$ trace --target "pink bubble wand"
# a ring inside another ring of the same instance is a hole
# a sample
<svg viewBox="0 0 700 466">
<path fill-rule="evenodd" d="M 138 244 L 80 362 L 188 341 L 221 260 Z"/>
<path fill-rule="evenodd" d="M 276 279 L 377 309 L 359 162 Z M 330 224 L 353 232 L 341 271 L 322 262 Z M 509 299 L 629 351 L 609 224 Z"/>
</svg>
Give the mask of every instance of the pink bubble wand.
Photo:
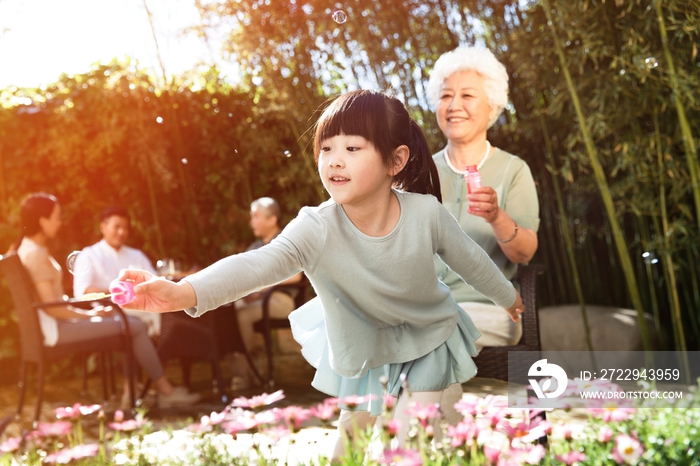
<svg viewBox="0 0 700 466">
<path fill-rule="evenodd" d="M 134 285 L 132 282 L 124 281 L 116 281 L 111 283 L 109 288 L 111 301 L 120 306 L 124 305 L 129 303 L 135 299 Z"/>
</svg>

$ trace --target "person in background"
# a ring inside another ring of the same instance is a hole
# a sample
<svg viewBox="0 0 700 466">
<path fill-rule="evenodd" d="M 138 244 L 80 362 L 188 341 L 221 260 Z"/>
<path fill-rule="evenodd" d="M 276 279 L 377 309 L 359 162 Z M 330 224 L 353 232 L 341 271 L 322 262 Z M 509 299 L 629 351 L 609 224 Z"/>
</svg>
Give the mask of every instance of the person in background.
<svg viewBox="0 0 700 466">
<path fill-rule="evenodd" d="M 58 262 L 49 254 L 48 242 L 56 236 L 61 226 L 61 208 L 55 196 L 43 193 L 29 194 L 22 202 L 20 209 L 20 237 L 10 250 L 16 251 L 33 282 L 40 302 L 53 302 L 65 300 L 62 285 L 62 269 Z M 44 338 L 44 346 L 54 346 L 58 344 L 79 342 L 85 339 L 93 339 L 121 334 L 121 324 L 116 313 L 109 312 L 107 308 L 100 306 L 90 311 L 81 310 L 66 303 L 66 306 L 53 306 L 38 310 L 39 322 Z M 152 341 L 149 337 L 144 322 L 132 316 L 128 316 L 134 355 L 138 363 L 148 374 L 158 392 L 158 406 L 165 407 L 192 405 L 200 399 L 200 394 L 189 393 L 183 387 L 174 387 L 166 377 Z M 121 408 L 128 408 L 128 381 L 125 377 Z"/>
<path fill-rule="evenodd" d="M 142 251 L 126 245 L 131 230 L 130 217 L 125 208 L 118 206 L 112 206 L 104 209 L 100 215 L 100 231 L 102 235 L 102 239 L 96 243 L 83 249 L 76 259 L 74 270 L 73 290 L 74 296 L 78 297 L 87 293 L 108 293 L 109 285 L 113 280 L 117 278 L 121 269 L 130 268 L 144 269 L 157 274 L 149 259 Z M 154 314 L 137 311 L 125 310 L 127 314 L 133 315 L 146 323 L 150 337 L 160 335 L 160 316 Z"/>
<path fill-rule="evenodd" d="M 530 262 L 538 246 L 539 209 L 536 187 L 527 163 L 517 156 L 491 146 L 487 138 L 487 130 L 494 124 L 508 102 L 508 76 L 505 68 L 488 49 L 480 47 L 461 47 L 444 54 L 437 60 L 430 76 L 427 91 L 429 101 L 435 109 L 438 125 L 447 139 L 447 145 L 433 156 L 439 175 L 444 207 L 457 219 L 460 226 L 489 256 L 509 280 L 514 279 L 518 264 Z M 486 346 L 505 346 L 517 344 L 522 335 L 522 324 L 511 320 L 500 308 L 465 282 L 436 256 L 435 265 L 438 278 L 449 286 L 453 297 L 470 317 L 483 336 L 475 344 L 479 351 Z M 481 176 L 481 187 L 469 195 L 465 181 L 465 168 L 470 165 L 476 165 Z M 446 393 L 453 399 L 443 401 L 443 406 L 452 406 L 461 395 L 461 387 L 455 387 Z M 452 424 L 458 419 L 448 419 Z"/>
<path fill-rule="evenodd" d="M 250 251 L 258 249 L 272 241 L 282 230 L 280 222 L 281 210 L 277 201 L 269 197 L 263 197 L 252 202 L 250 209 L 250 225 L 254 235 L 257 239 L 245 251 Z M 254 324 L 262 318 L 262 297 L 267 289 L 266 288 L 236 301 L 236 310 L 241 333 L 245 347 L 249 354 L 256 355 L 261 352 L 263 345 L 263 336 L 254 332 Z M 295 308 L 294 296 L 285 292 L 275 292 L 270 296 L 269 309 L 271 318 L 286 318 Z M 233 390 L 248 388 L 250 381 L 246 363 L 242 355 L 237 353 L 234 357 L 234 376 L 232 382 Z M 302 274 L 298 273 L 280 284 L 288 284 L 298 283 L 302 278 Z M 290 342 L 295 347 L 299 347 L 295 343 Z"/>
</svg>

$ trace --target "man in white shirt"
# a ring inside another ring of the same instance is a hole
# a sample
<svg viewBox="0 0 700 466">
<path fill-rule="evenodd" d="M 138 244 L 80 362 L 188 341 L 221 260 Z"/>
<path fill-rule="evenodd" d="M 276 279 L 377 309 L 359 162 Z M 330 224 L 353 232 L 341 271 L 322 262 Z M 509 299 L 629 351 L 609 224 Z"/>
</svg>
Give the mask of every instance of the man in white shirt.
<svg viewBox="0 0 700 466">
<path fill-rule="evenodd" d="M 142 251 L 125 245 L 130 232 L 130 217 L 127 211 L 121 207 L 115 206 L 104 209 L 100 216 L 100 230 L 103 238 L 93 245 L 83 249 L 76 260 L 74 268 L 74 277 L 73 290 L 75 298 L 87 293 L 108 293 L 109 284 L 118 277 L 121 269 L 132 268 L 147 270 L 154 274 L 158 275 L 149 259 Z M 126 310 L 126 313 L 139 318 L 147 324 L 149 335 L 153 336 L 160 333 L 160 314 Z"/>
</svg>

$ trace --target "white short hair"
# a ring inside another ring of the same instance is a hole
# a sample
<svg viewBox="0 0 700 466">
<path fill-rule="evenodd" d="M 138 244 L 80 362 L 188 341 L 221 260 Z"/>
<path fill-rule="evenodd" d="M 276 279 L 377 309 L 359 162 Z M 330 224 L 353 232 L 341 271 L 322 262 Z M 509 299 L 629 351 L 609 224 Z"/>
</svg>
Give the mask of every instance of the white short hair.
<svg viewBox="0 0 700 466">
<path fill-rule="evenodd" d="M 498 61 L 492 52 L 484 47 L 474 46 L 464 46 L 443 54 L 436 61 L 430 76 L 427 88 L 427 96 L 430 104 L 435 110 L 439 99 L 440 89 L 444 81 L 455 72 L 472 70 L 484 77 L 484 86 L 492 112 L 489 119 L 489 128 L 493 125 L 507 104 L 508 100 L 508 75 L 504 65 Z"/>
</svg>

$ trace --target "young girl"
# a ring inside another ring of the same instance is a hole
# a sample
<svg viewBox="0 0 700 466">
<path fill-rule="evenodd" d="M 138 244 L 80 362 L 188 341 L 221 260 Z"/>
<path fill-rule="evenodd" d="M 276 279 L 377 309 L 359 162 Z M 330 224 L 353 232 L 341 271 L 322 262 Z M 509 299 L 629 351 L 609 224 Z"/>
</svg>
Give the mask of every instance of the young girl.
<svg viewBox="0 0 700 466">
<path fill-rule="evenodd" d="M 467 282 L 505 310 L 515 322 L 524 310 L 520 296 L 483 250 L 470 239 L 441 204 L 438 177 L 424 135 L 399 100 L 378 91 L 359 90 L 341 96 L 326 108 L 316 126 L 314 148 L 321 180 L 332 199 L 316 207 L 305 207 L 275 240 L 257 250 L 230 256 L 176 284 L 142 271 L 125 270 L 119 278 L 135 281 L 136 300 L 123 307 L 160 312 L 184 309 L 194 317 L 261 288 L 281 281 L 304 270 L 319 297 L 291 315 L 295 337 L 302 345 L 305 357 L 318 369 L 312 386 L 332 396 L 373 395 L 377 397 L 351 411 L 341 411 L 341 434 L 355 425 L 363 428 L 382 412 L 382 376 L 388 378 L 388 391 L 399 398 L 395 413 L 401 420 L 400 443 L 409 427 L 404 409 L 409 399 L 401 393 L 402 373 L 410 385 L 413 400 L 424 404 L 440 402 L 443 389 L 474 377 L 477 369 L 470 356 L 478 354 L 473 341 L 481 335 L 451 297 L 449 288 L 437 280 L 433 263 L 435 253 Z M 342 443 L 339 439 L 334 457 L 342 455 Z"/>
</svg>

